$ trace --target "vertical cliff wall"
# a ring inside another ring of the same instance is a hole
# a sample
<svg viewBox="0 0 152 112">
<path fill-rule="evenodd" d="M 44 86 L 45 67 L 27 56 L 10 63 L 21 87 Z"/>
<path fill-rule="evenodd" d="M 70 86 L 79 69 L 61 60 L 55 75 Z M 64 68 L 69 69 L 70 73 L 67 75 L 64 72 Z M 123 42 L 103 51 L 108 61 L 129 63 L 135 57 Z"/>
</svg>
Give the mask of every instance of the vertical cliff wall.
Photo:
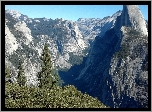
<svg viewBox="0 0 152 112">
<path fill-rule="evenodd" d="M 97 96 L 101 101 L 110 106 L 116 108 L 138 108 L 142 107 L 146 108 L 148 105 L 148 61 L 148 34 L 146 26 L 145 21 L 137 5 L 123 5 L 123 10 L 121 15 L 117 17 L 114 27 L 107 31 L 104 36 L 100 37 L 96 37 L 88 57 L 86 61 L 85 67 L 77 78 L 79 82 L 81 80 L 84 85 L 82 90 L 86 91 L 92 95 Z"/>
</svg>

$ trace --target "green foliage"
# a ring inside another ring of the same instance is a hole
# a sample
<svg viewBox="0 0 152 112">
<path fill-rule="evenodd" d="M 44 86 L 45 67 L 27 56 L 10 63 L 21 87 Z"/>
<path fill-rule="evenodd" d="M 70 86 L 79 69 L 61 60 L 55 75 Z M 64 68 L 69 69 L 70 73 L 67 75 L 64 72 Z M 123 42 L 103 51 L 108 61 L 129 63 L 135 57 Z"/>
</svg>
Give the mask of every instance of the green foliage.
<svg viewBox="0 0 152 112">
<path fill-rule="evenodd" d="M 17 81 L 20 86 L 24 86 L 26 82 L 26 78 L 24 74 L 23 64 L 22 66 L 23 63 L 21 59 L 19 62 L 19 68 L 18 66 L 19 71 L 18 74 Z"/>
<path fill-rule="evenodd" d="M 82 64 L 83 60 L 83 58 L 87 56 L 88 53 L 90 48 L 88 47 L 89 48 L 85 48 L 82 52 L 83 55 L 79 56 L 81 55 L 74 55 L 71 51 L 69 54 L 69 63 L 73 64 L 71 65 L 77 64 L 78 65 Z"/>
<path fill-rule="evenodd" d="M 56 85 L 57 85 L 59 78 L 58 73 L 57 75 L 54 71 L 54 67 L 53 69 L 51 58 L 50 51 L 48 48 L 48 46 L 49 45 L 45 44 L 42 55 L 40 58 L 42 62 L 41 66 L 42 70 L 38 73 L 38 79 L 40 83 L 39 86 L 41 88 L 45 88 L 49 89 Z"/>
<path fill-rule="evenodd" d="M 146 39 L 147 40 L 148 39 L 147 36 L 142 35 L 141 32 L 138 31 L 132 28 L 131 29 L 127 28 L 127 39 L 126 37 L 125 42 L 129 43 L 130 42 L 136 39 Z"/>
<path fill-rule="evenodd" d="M 7 78 L 11 78 L 10 71 L 5 64 L 5 77 Z"/>
<path fill-rule="evenodd" d="M 130 55 L 130 46 L 129 47 L 130 42 L 134 41 L 132 40 L 140 39 L 145 40 L 143 39 L 147 40 L 148 38 L 146 36 L 140 35 L 142 34 L 138 31 L 133 29 L 126 28 L 127 32 L 127 36 L 125 38 L 124 36 L 124 41 L 122 45 L 121 46 L 120 50 L 115 53 L 115 57 L 116 55 L 117 57 L 123 59 L 121 58 L 125 59 L 128 55 L 129 57 L 129 54 L 132 59 L 135 59 L 137 56 L 134 55 L 135 53 L 138 54 L 140 53 L 140 48 L 139 47 L 134 49 L 134 54 L 132 55 Z"/>
<path fill-rule="evenodd" d="M 53 69 L 52 72 L 53 73 L 55 78 L 57 81 L 58 82 L 54 83 L 54 86 L 62 86 L 64 83 L 64 81 L 63 81 L 58 73 L 59 72 L 55 69 Z"/>
<path fill-rule="evenodd" d="M 127 35 L 132 36 L 138 36 L 142 34 L 138 31 L 134 29 L 130 29 L 127 33 Z"/>
<path fill-rule="evenodd" d="M 72 85 L 64 86 L 63 88 L 59 86 L 55 86 L 53 89 L 37 88 L 33 88 L 25 86 L 21 86 L 21 87 L 17 84 L 13 84 L 7 83 L 5 87 L 5 107 L 8 108 L 108 108 L 103 104 L 96 98 L 94 98 L 85 93 L 86 94 L 84 94 L 79 91 Z"/>
<path fill-rule="evenodd" d="M 32 48 L 29 47 L 29 45 L 26 45 L 22 43 L 22 45 L 21 43 L 22 48 L 18 48 L 14 53 L 8 56 L 8 60 L 12 63 L 15 68 L 18 68 L 19 62 L 19 58 L 24 58 L 25 55 L 26 58 L 30 58 L 30 60 L 32 63 L 36 63 L 40 61 L 38 57 L 38 52 Z M 31 57 L 32 55 L 32 59 Z"/>
<path fill-rule="evenodd" d="M 128 44 L 123 44 L 118 52 L 115 53 L 115 57 L 116 56 L 119 58 L 124 59 L 128 56 L 129 56 L 130 53 L 129 48 L 130 48 Z"/>
<path fill-rule="evenodd" d="M 22 48 L 24 49 L 17 49 L 16 53 L 17 51 L 17 54 L 24 55 L 26 55 L 27 58 L 30 58 L 32 55 L 32 57 L 30 60 L 32 61 L 30 62 L 37 63 L 38 60 L 39 62 L 39 58 L 37 57 L 38 55 L 38 51 L 37 53 L 35 49 L 34 51 L 34 49 L 29 47 L 29 45 L 26 45 L 22 43 Z M 32 46 L 32 45 L 31 44 L 31 46 Z"/>
</svg>

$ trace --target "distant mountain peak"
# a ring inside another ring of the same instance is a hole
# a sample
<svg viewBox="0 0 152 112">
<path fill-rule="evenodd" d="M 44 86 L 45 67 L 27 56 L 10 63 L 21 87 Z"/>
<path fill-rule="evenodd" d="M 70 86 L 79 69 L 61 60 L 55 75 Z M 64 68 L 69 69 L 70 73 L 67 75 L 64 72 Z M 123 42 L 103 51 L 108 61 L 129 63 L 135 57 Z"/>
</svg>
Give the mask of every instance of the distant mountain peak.
<svg viewBox="0 0 152 112">
<path fill-rule="evenodd" d="M 139 31 L 144 35 L 148 35 L 147 29 L 146 26 L 146 21 L 145 21 L 143 16 L 139 8 L 138 9 L 138 5 L 123 5 L 123 9 L 121 17 L 121 26 L 127 26 L 132 27 L 132 28 L 137 30 Z"/>
<path fill-rule="evenodd" d="M 104 29 L 107 29 L 103 32 L 103 27 L 99 27 L 103 35 L 97 35 L 94 40 L 85 63 L 85 67 L 81 70 L 79 76 L 74 80 L 79 81 L 78 89 L 83 85 L 82 90 L 88 93 L 98 97 L 101 101 L 113 108 L 148 108 L 148 89 L 146 88 L 148 84 L 148 70 L 146 67 L 145 61 L 148 65 L 148 41 L 145 35 L 149 35 L 148 34 L 146 26 L 146 22 L 144 19 L 142 14 L 139 9 L 137 5 L 124 5 L 123 10 L 116 13 L 112 16 L 106 17 L 100 22 L 96 23 L 96 25 L 103 23 L 109 23 L 112 19 L 112 27 L 106 28 L 108 26 L 104 24 Z M 141 92 L 140 88 L 144 88 L 141 90 L 144 92 Z M 143 66 L 147 69 L 143 69 L 142 65 Z M 147 76 L 147 79 L 142 77 Z"/>
<path fill-rule="evenodd" d="M 5 13 L 9 13 L 11 15 L 15 15 L 13 16 L 20 17 L 21 16 L 21 12 L 20 14 L 17 10 L 5 10 Z"/>
</svg>

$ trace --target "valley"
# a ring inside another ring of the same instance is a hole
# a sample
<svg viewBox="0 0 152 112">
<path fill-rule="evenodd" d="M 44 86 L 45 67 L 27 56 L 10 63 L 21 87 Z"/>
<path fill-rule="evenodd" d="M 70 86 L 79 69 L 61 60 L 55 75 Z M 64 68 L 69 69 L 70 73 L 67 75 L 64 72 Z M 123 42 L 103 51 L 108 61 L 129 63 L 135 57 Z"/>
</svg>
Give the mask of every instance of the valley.
<svg viewBox="0 0 152 112">
<path fill-rule="evenodd" d="M 56 70 L 64 82 L 63 87 L 69 84 L 74 86 L 83 93 L 87 92 L 86 93 L 94 97 L 96 97 L 104 104 L 112 108 L 148 108 L 148 38 L 148 20 L 144 19 L 142 14 L 137 5 L 123 5 L 123 10 L 118 11 L 112 15 L 101 19 L 99 18 L 80 18 L 74 22 L 70 20 L 65 20 L 57 18 L 56 20 L 44 18 L 29 18 L 17 11 L 9 10 L 5 10 L 5 65 L 7 65 L 11 72 L 12 76 L 11 78 L 12 82 L 16 82 L 17 73 L 19 61 L 18 59 L 23 59 L 23 67 L 25 71 L 25 75 L 27 79 L 26 85 L 31 86 L 38 86 L 38 81 L 37 74 L 41 69 L 41 61 L 39 57 L 41 56 L 45 43 L 47 43 L 49 48 L 53 64 L 52 65 Z"/>
</svg>

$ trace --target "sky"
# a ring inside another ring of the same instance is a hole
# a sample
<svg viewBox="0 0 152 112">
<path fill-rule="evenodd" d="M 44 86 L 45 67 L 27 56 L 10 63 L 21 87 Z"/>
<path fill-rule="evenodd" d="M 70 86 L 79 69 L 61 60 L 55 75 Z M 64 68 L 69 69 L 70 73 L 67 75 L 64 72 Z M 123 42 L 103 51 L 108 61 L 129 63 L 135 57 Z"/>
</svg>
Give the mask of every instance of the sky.
<svg viewBox="0 0 152 112">
<path fill-rule="evenodd" d="M 61 18 L 65 20 L 69 20 L 76 21 L 80 18 L 103 18 L 107 16 L 110 16 L 117 12 L 117 11 L 122 10 L 123 6 L 124 5 L 5 5 L 5 10 L 9 9 L 12 10 L 16 10 L 20 12 L 21 14 L 26 15 L 30 18 L 42 18 L 44 17 L 48 19 L 52 19 Z M 138 5 L 145 19 L 148 20 L 148 5 Z"/>
</svg>

